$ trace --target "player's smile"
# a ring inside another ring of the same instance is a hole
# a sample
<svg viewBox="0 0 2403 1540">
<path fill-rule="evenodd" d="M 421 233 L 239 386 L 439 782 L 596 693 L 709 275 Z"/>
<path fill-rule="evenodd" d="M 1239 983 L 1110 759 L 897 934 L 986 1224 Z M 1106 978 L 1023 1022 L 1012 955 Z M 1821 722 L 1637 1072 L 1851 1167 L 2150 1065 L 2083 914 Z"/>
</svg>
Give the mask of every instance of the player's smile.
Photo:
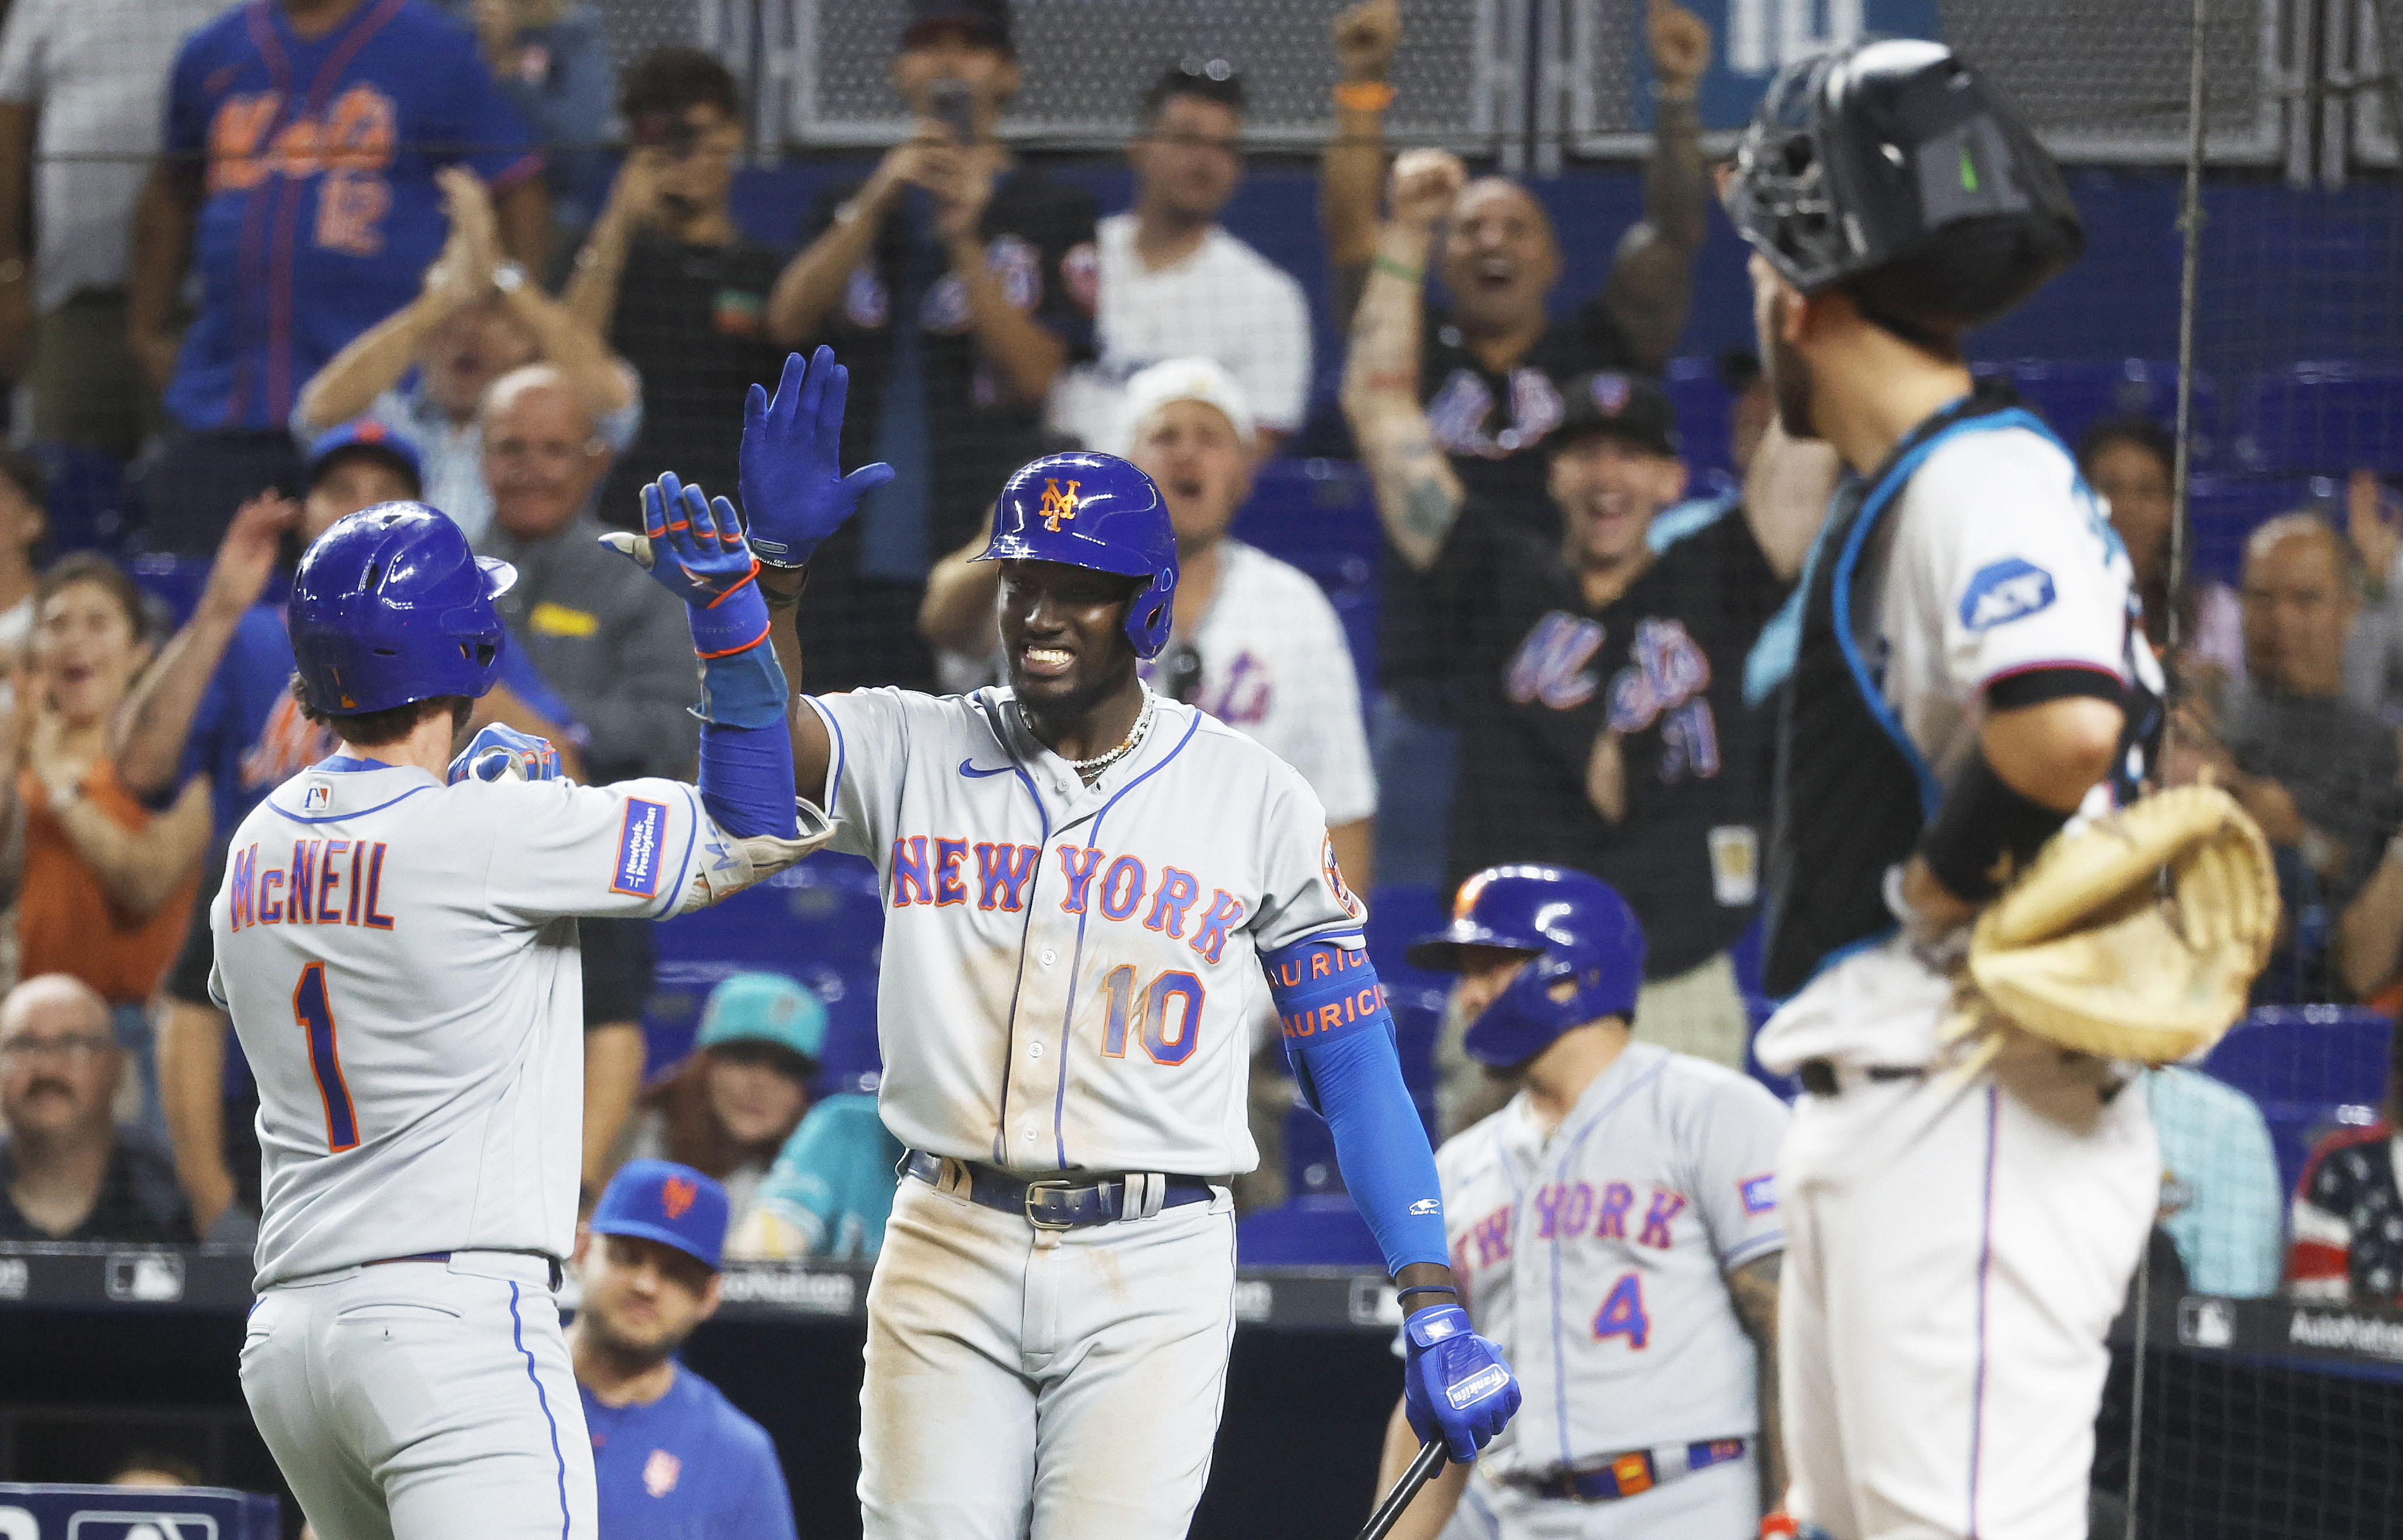
<svg viewBox="0 0 2403 1540">
<path fill-rule="evenodd" d="M 1014 690 L 1030 707 L 1079 715 L 1108 692 L 1122 665 L 1131 671 L 1132 652 L 1123 644 L 1121 630 L 1130 579 L 1055 562 L 1014 561 L 1005 563 L 998 620 Z"/>
</svg>

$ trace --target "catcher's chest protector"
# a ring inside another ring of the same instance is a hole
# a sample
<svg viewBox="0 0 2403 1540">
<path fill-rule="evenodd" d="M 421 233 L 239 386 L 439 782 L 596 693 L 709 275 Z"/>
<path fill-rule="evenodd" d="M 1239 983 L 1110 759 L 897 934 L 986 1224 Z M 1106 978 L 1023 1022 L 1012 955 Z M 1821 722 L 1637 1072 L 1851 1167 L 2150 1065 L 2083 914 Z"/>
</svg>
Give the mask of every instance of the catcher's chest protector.
<svg viewBox="0 0 2403 1540">
<path fill-rule="evenodd" d="M 1880 677 L 1859 645 L 1855 617 L 1874 614 L 1877 596 L 1856 587 L 1863 554 L 1913 474 L 1940 442 L 1955 435 L 2019 426 L 2049 433 L 2032 415 L 1999 399 L 1974 395 L 1928 419 L 1901 441 L 1876 475 L 1840 493 L 1809 559 L 1798 653 L 1780 714 L 1767 907 L 1764 983 L 1772 997 L 1793 994 L 1837 952 L 1884 936 L 1896 925 L 1882 897 L 1883 873 L 1910 856 L 1943 792 L 1885 700 Z"/>
</svg>

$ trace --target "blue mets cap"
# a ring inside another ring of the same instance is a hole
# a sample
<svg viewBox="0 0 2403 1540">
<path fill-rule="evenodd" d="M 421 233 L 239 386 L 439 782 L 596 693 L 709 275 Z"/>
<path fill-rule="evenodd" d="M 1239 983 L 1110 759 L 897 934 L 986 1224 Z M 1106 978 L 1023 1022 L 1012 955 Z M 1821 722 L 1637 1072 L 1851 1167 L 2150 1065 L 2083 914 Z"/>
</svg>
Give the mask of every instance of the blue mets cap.
<svg viewBox="0 0 2403 1540">
<path fill-rule="evenodd" d="M 721 1252 L 729 1219 L 729 1199 L 718 1181 L 688 1166 L 659 1159 L 635 1159 L 619 1168 L 596 1204 L 589 1227 L 593 1233 L 643 1238 L 679 1249 L 715 1269 L 721 1266 Z"/>
<path fill-rule="evenodd" d="M 746 1041 L 768 1042 L 786 1048 L 815 1064 L 821 1062 L 828 1020 L 826 1007 L 814 992 L 783 974 L 757 971 L 734 974 L 714 987 L 704 1006 L 695 1047 L 706 1047 Z"/>
<path fill-rule="evenodd" d="M 381 455 L 404 471 L 415 489 L 423 491 L 423 468 L 418 450 L 410 439 L 371 418 L 359 418 L 333 428 L 319 436 L 310 446 L 307 469 L 312 483 L 337 454 L 354 450 Z"/>
</svg>

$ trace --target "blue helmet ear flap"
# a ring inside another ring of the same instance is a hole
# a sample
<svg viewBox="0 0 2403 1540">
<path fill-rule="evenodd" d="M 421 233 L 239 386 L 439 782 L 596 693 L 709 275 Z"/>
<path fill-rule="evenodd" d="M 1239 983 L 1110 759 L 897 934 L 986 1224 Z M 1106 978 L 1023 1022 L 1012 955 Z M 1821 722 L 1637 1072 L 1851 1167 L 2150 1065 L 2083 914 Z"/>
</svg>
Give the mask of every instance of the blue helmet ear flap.
<svg viewBox="0 0 2403 1540">
<path fill-rule="evenodd" d="M 1174 590 L 1177 572 L 1172 567 L 1154 576 L 1132 599 L 1124 624 L 1125 632 L 1137 657 L 1146 660 L 1155 658 L 1166 647 L 1174 624 Z"/>
</svg>

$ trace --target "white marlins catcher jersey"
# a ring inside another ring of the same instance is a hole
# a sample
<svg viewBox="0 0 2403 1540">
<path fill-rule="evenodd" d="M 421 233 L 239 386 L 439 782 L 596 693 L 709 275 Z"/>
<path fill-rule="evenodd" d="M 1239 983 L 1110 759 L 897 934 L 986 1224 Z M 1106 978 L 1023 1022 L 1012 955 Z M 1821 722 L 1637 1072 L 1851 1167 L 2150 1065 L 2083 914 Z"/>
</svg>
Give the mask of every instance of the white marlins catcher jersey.
<svg viewBox="0 0 2403 1540">
<path fill-rule="evenodd" d="M 1496 1113 L 1446 1142 L 1438 1155 L 1452 1268 L 1479 1332 L 1498 1342 L 1525 1392 L 1521 1410 L 1479 1459 L 1490 1476 L 1541 1475 L 1659 1446 L 1751 1436 L 1758 1431 L 1757 1353 L 1735 1311 L 1725 1274 L 1785 1247 L 1773 1171 L 1790 1115 L 1757 1081 L 1701 1060 L 1637 1040 L 1594 1080 L 1558 1128 L 1546 1137 L 1521 1091 Z"/>
<path fill-rule="evenodd" d="M 212 991 L 227 1006 L 257 1081 L 265 1190 L 257 1259 L 258 1287 L 381 1258 L 469 1249 L 525 1251 L 563 1258 L 573 1248 L 580 1160 L 583 1020 L 576 915 L 661 916 L 676 909 L 688 875 L 716 835 L 688 784 L 644 779 L 595 789 L 555 781 L 444 784 L 426 770 L 335 756 L 285 782 L 245 818 L 230 840 L 226 881 L 211 906 L 216 957 Z"/>
<path fill-rule="evenodd" d="M 1269 1006 L 1259 956 L 1312 936 L 1358 947 L 1366 909 L 1342 885 L 1328 846 L 1322 805 L 1299 775 L 1254 742 L 1196 709 L 1160 698 L 1145 742 L 1090 785 L 1031 735 L 1007 687 L 939 698 L 883 687 L 811 699 L 834 740 L 823 805 L 839 824 L 833 846 L 877 863 L 887 905 L 879 995 L 882 1121 L 913 1148 L 1021 1171 L 1146 1171 L 1209 1177 L 1248 1172 L 1258 1159 L 1245 1120 L 1251 1020 Z"/>
<path fill-rule="evenodd" d="M 2083 668 L 2160 694 L 2163 680 L 2130 602 L 2133 570 L 2101 500 L 2084 484 L 2068 454 L 2051 438 L 2023 426 L 1953 434 L 1934 446 L 1865 548 L 1854 590 L 1853 634 L 1902 731 L 1937 781 L 1948 784 L 1975 747 L 1986 689 L 2016 673 Z M 1764 1066 L 1785 1075 L 1810 1058 L 1910 1066 L 1928 1060 L 1952 986 L 1896 938 L 1834 962 L 1810 981 L 1760 1032 L 1755 1050 Z M 2090 796 L 2087 813 L 2107 812 L 2111 795 L 2107 780 Z"/>
</svg>

